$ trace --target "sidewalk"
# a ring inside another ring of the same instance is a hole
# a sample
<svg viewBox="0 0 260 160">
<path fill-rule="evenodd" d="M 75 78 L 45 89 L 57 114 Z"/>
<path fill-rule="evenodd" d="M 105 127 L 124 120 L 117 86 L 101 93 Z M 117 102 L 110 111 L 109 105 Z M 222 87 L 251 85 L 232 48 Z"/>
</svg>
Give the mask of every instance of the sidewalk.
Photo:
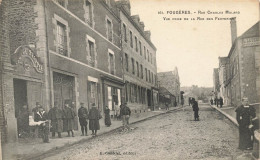
<svg viewBox="0 0 260 160">
<path fill-rule="evenodd" d="M 65 148 L 79 143 L 90 139 L 93 138 L 90 134 L 92 133 L 88 129 L 88 136 L 80 136 L 81 134 L 80 127 L 79 130 L 75 132 L 75 137 L 66 137 L 67 133 L 65 132 L 62 133 L 62 138 L 57 138 L 57 134 L 55 139 L 50 138 L 50 143 L 43 143 L 41 138 L 19 139 L 19 142 L 15 143 L 2 144 L 3 156 L 3 160 L 24 159 L 37 159 L 42 156 L 49 152 L 52 152 L 56 150 Z M 131 116 L 130 120 L 130 124 L 133 124 L 147 119 L 153 117 L 163 114 L 167 113 L 168 111 L 177 110 L 181 108 L 180 106 L 176 107 L 170 107 L 170 110 L 163 110 L 151 111 L 140 113 L 133 113 Z M 97 135 L 101 135 L 117 129 L 121 127 L 122 125 L 122 121 L 111 119 L 112 123 L 111 127 L 106 127 L 104 123 L 104 119 L 103 117 L 100 121 L 100 128 L 102 129 L 97 132 Z"/>
<path fill-rule="evenodd" d="M 238 124 L 236 118 L 236 114 L 235 109 L 236 111 L 236 107 L 232 106 L 222 106 L 222 108 L 218 107 L 215 105 L 210 105 L 217 110 L 225 116 L 232 122 L 237 126 L 238 126 Z"/>
</svg>

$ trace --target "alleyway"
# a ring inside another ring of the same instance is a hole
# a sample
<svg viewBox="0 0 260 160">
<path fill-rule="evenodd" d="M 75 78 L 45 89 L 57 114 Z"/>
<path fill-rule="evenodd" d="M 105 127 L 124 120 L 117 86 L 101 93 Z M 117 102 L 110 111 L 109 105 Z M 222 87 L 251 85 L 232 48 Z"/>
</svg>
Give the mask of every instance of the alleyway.
<svg viewBox="0 0 260 160">
<path fill-rule="evenodd" d="M 176 160 L 199 159 L 237 159 L 243 152 L 237 149 L 238 139 L 238 132 L 236 127 L 227 119 L 207 105 L 200 105 L 200 121 L 193 121 L 193 113 L 190 106 L 186 106 L 184 111 L 182 110 L 162 115 L 146 121 L 132 125 L 133 130 L 129 132 L 125 133 L 118 131 L 97 137 L 83 144 L 73 146 L 65 152 L 57 154 L 52 157 L 47 157 L 48 160 L 55 160 L 62 159 L 60 160 L 87 159 L 167 159 L 171 160 L 176 159 Z"/>
</svg>

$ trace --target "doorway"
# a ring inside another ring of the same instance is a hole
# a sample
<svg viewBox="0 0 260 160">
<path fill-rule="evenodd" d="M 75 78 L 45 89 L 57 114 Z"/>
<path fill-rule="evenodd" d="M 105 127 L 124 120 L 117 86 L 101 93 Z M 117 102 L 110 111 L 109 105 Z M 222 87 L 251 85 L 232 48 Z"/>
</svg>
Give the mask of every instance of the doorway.
<svg viewBox="0 0 260 160">
<path fill-rule="evenodd" d="M 28 134 L 29 132 L 29 111 L 27 103 L 27 85 L 25 80 L 18 79 L 14 79 L 13 81 L 14 89 L 14 96 L 15 112 L 15 116 L 17 120 L 18 137 L 22 137 L 23 134 Z M 23 105 L 27 105 L 27 108 L 23 108 Z"/>
<path fill-rule="evenodd" d="M 150 109 L 151 105 L 151 90 L 147 89 L 147 100 L 148 106 Z"/>
</svg>

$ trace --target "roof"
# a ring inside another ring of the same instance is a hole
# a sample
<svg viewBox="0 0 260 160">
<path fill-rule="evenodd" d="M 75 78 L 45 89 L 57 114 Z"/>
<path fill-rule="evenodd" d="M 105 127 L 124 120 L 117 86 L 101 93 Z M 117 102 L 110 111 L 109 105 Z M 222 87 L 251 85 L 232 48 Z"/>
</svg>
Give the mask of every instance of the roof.
<svg viewBox="0 0 260 160">
<path fill-rule="evenodd" d="M 159 94 L 164 95 L 170 95 L 175 96 L 173 95 L 164 87 L 159 87 Z"/>
</svg>

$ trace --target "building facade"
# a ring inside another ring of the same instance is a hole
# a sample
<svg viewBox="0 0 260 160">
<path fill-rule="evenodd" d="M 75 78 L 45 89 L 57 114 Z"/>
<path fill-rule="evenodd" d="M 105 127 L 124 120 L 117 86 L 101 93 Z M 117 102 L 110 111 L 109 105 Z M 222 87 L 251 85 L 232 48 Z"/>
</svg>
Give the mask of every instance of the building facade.
<svg viewBox="0 0 260 160">
<path fill-rule="evenodd" d="M 237 37 L 236 20 L 233 18 L 230 23 L 231 23 L 231 30 L 232 46 L 227 57 L 220 59 L 219 64 L 219 76 L 221 84 L 220 85 L 220 95 L 223 95 L 225 101 L 224 101 L 226 105 L 232 105 L 236 106 L 240 104 L 243 97 L 248 97 L 250 103 L 260 103 L 260 93 L 259 89 L 260 85 L 260 67 L 259 69 L 260 63 L 260 59 L 259 57 L 260 53 L 259 22 L 258 22 L 241 35 L 242 36 Z"/>
<path fill-rule="evenodd" d="M 150 31 L 144 31 L 144 23 L 140 21 L 139 15 L 131 15 L 131 8 L 129 0 L 120 0 L 122 1 L 117 1 L 117 5 L 119 12 L 121 22 L 121 26 L 122 50 L 121 52 L 123 61 L 123 67 L 125 87 L 125 92 L 124 94 L 126 102 L 128 102 L 128 106 L 135 112 L 145 112 L 147 109 L 152 110 L 158 105 L 158 96 L 157 77 L 156 52 L 156 48 L 151 41 L 151 35 Z"/>
<path fill-rule="evenodd" d="M 214 68 L 213 71 L 213 85 L 214 97 L 218 97 L 220 84 L 219 83 L 219 72 L 218 68 Z"/>
<path fill-rule="evenodd" d="M 174 97 L 174 98 L 171 103 L 173 104 L 171 104 L 173 107 L 176 101 L 178 105 L 179 104 L 181 103 L 180 86 L 180 81 L 177 67 L 175 67 L 174 71 L 166 72 L 160 72 L 157 74 L 158 78 L 158 82 L 160 87 L 162 87 L 167 88 L 167 89 Z"/>
<path fill-rule="evenodd" d="M 89 109 L 91 104 L 95 103 L 99 110 L 103 113 L 103 107 L 108 106 L 113 112 L 115 105 L 121 105 L 124 86 L 122 65 L 121 60 L 121 42 L 120 37 L 121 21 L 116 8 L 116 4 L 114 0 L 107 1 L 103 0 L 52 0 L 48 1 L 40 0 L 27 0 L 15 1 L 3 0 L 0 6 L 1 20 L 0 18 L 1 32 L 0 44 L 1 70 L 1 105 L 0 103 L 1 110 L 0 121 L 2 136 L 2 140 L 7 142 L 16 141 L 18 137 L 19 127 L 17 120 L 19 116 L 22 105 L 27 103 L 30 116 L 37 101 L 48 111 L 56 101 L 58 108 L 63 108 L 65 101 L 69 101 L 76 112 L 81 101 Z M 77 117 L 75 119 L 75 130 L 78 129 Z"/>
</svg>

